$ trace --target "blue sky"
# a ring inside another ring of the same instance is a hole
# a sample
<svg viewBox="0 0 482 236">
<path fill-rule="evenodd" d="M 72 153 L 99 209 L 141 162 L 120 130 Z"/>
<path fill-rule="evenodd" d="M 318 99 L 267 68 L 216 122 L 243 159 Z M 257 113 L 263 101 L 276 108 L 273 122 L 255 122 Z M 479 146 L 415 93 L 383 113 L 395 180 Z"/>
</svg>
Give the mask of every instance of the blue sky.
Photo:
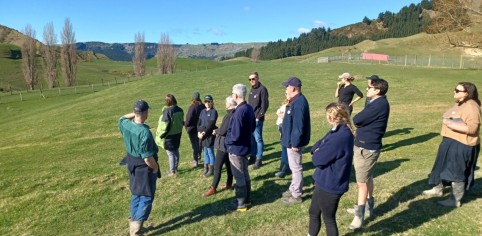
<svg viewBox="0 0 482 236">
<path fill-rule="evenodd" d="M 70 18 L 77 42 L 98 41 L 109 43 L 120 43 L 133 42 L 136 33 L 144 33 L 146 42 L 158 43 L 162 33 L 167 33 L 174 44 L 229 43 L 266 42 L 298 37 L 300 33 L 322 26 L 333 29 L 361 21 L 366 16 L 371 19 L 376 18 L 380 12 L 390 11 L 396 13 L 403 7 L 421 1 L 409 0 L 368 0 L 308 1 L 302 0 L 296 1 L 274 0 L 220 0 L 208 1 L 186 0 L 136 0 L 132 1 L 120 0 L 85 0 L 81 1 L 59 0 L 0 0 L 0 24 L 22 32 L 26 25 L 30 24 L 36 32 L 36 38 L 42 41 L 43 28 L 49 21 L 53 23 L 58 39 L 66 18 Z"/>
</svg>

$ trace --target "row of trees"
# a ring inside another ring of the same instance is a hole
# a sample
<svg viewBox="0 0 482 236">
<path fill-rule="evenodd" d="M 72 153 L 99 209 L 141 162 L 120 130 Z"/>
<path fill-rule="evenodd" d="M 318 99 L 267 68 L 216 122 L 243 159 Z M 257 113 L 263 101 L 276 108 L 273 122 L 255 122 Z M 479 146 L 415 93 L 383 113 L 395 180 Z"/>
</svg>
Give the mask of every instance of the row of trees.
<svg viewBox="0 0 482 236">
<path fill-rule="evenodd" d="M 57 44 L 57 38 L 52 21 L 46 24 L 43 31 L 43 43 L 37 43 L 35 30 L 28 24 L 23 30 L 25 38 L 21 45 L 22 69 L 24 79 L 29 90 L 34 90 L 38 82 L 39 65 L 37 59 L 38 51 L 42 59 L 42 63 L 44 78 L 49 89 L 59 86 L 58 77 L 59 64 L 60 65 L 65 85 L 68 86 L 75 86 L 77 79 L 77 63 L 78 57 L 76 47 L 75 33 L 69 18 L 64 21 L 64 26 L 61 33 L 61 39 L 62 43 L 59 48 Z M 162 34 L 157 51 L 157 66 L 161 74 L 175 73 L 175 67 L 176 56 L 174 48 L 168 34 Z M 143 76 L 146 72 L 146 59 L 145 40 L 144 33 L 137 33 L 135 36 L 135 49 L 133 57 L 133 69 L 135 76 Z M 37 48 L 38 44 L 40 48 Z"/>
<path fill-rule="evenodd" d="M 77 61 L 75 43 L 75 34 L 69 19 L 68 17 L 65 21 L 61 39 L 62 43 L 59 54 L 57 51 L 57 39 L 52 22 L 48 23 L 44 28 L 43 37 L 44 44 L 40 44 L 40 49 L 37 50 L 37 42 L 35 38 L 36 34 L 35 30 L 29 24 L 24 28 L 23 32 L 26 36 L 21 46 L 22 62 L 22 70 L 24 79 L 29 90 L 34 90 L 36 85 L 38 84 L 38 70 L 37 51 L 40 51 L 42 59 L 44 76 L 46 82 L 49 88 L 53 88 L 59 84 L 57 78 L 58 76 L 57 69 L 59 62 L 59 55 L 60 53 L 60 66 L 61 66 L 66 86 L 74 86 L 76 82 L 76 65 Z"/>
<path fill-rule="evenodd" d="M 420 17 L 424 10 L 430 10 L 432 6 L 432 2 L 428 0 L 423 0 L 418 5 L 413 4 L 403 8 L 396 14 L 389 11 L 379 14 L 378 18 L 374 20 L 369 20 L 366 16 L 361 22 L 368 25 L 381 23 L 386 30 L 383 30 L 378 33 L 366 36 L 349 37 L 344 35 L 336 34 L 329 28 L 327 29 L 323 27 L 313 29 L 308 33 L 302 33 L 299 37 L 289 38 L 285 41 L 279 40 L 275 42 L 270 42 L 265 46 L 260 49 L 260 59 L 267 60 L 277 59 L 287 57 L 304 55 L 320 51 L 328 48 L 340 46 L 348 46 L 356 44 L 366 39 L 377 40 L 387 38 L 391 38 L 404 37 L 422 32 L 428 23 L 426 18 Z M 235 57 L 244 56 L 249 56 L 252 49 L 236 53 Z"/>
</svg>

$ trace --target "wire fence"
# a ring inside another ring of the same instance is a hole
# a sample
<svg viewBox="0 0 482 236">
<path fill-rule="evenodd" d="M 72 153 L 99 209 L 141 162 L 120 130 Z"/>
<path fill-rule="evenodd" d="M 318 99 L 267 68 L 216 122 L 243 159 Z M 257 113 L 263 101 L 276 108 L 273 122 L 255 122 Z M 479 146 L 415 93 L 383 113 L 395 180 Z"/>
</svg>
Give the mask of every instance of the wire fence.
<svg viewBox="0 0 482 236">
<path fill-rule="evenodd" d="M 335 56 L 327 57 L 322 57 L 318 58 L 317 63 L 342 62 L 355 63 L 366 64 L 385 64 L 403 66 L 431 67 L 438 68 L 446 68 L 469 69 L 482 69 L 482 57 L 470 56 L 462 55 L 458 57 L 450 56 L 434 56 L 430 55 L 426 56 L 414 55 L 389 55 L 387 60 L 373 60 L 363 59 L 361 54 L 354 55 L 348 54 L 346 55 Z"/>
<path fill-rule="evenodd" d="M 102 80 L 101 83 L 94 84 L 94 83 L 82 85 L 78 85 L 69 87 L 58 87 L 49 89 L 45 89 L 41 88 L 34 90 L 23 90 L 15 89 L 10 87 L 6 92 L 0 92 L 0 103 L 9 103 L 13 102 L 26 101 L 38 99 L 46 99 L 46 98 L 63 96 L 96 92 L 117 85 L 124 84 L 142 79 L 142 77 L 135 77 L 117 78 L 117 77 L 112 80 L 108 81 Z"/>
</svg>

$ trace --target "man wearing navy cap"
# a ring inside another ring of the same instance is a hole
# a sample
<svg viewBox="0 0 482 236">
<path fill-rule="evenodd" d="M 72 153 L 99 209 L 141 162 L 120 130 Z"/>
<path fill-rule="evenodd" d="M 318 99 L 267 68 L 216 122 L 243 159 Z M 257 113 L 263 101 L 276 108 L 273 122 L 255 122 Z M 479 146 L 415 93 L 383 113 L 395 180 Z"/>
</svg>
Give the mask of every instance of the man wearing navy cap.
<svg viewBox="0 0 482 236">
<path fill-rule="evenodd" d="M 127 155 L 121 162 L 127 166 L 129 177 L 131 196 L 129 225 L 130 231 L 130 235 L 138 235 L 142 234 L 142 229 L 143 223 L 149 218 L 156 189 L 156 180 L 160 177 L 159 166 L 157 162 L 158 156 L 157 157 L 158 148 L 150 131 L 150 127 L 144 123 L 148 117 L 148 111 L 149 107 L 148 103 L 143 100 L 139 100 L 134 103 L 133 112 L 120 117 L 118 126 L 123 138 Z"/>
<path fill-rule="evenodd" d="M 302 160 L 302 149 L 309 143 L 311 130 L 309 105 L 305 96 L 301 92 L 301 88 L 302 84 L 300 79 L 296 77 L 291 77 L 286 81 L 281 84 L 286 88 L 286 94 L 289 99 L 289 103 L 287 104 L 282 125 L 283 135 L 282 133 L 281 143 L 283 147 L 287 148 L 289 166 L 292 172 L 292 180 L 288 190 L 282 194 L 283 198 L 282 199 L 283 203 L 290 205 L 302 202 L 303 173 Z"/>
</svg>

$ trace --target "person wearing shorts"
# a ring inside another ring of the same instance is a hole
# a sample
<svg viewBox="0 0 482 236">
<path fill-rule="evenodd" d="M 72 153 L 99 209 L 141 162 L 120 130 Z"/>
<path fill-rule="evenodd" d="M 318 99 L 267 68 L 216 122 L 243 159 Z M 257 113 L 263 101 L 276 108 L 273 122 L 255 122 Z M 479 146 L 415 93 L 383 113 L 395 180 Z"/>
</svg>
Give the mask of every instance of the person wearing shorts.
<svg viewBox="0 0 482 236">
<path fill-rule="evenodd" d="M 379 157 L 382 146 L 382 138 L 386 132 L 390 109 L 389 104 L 385 95 L 388 90 L 388 83 L 383 79 L 369 79 L 366 90 L 368 102 L 364 109 L 353 117 L 353 124 L 357 127 L 354 146 L 354 163 L 358 193 L 357 194 L 357 205 L 352 209 L 347 210 L 355 215 L 353 220 L 349 227 L 351 229 L 358 229 L 362 227 L 365 216 L 373 216 L 374 201 L 373 194 L 374 185 L 373 178 L 373 171 Z M 374 78 L 374 76 L 369 77 Z"/>
</svg>

